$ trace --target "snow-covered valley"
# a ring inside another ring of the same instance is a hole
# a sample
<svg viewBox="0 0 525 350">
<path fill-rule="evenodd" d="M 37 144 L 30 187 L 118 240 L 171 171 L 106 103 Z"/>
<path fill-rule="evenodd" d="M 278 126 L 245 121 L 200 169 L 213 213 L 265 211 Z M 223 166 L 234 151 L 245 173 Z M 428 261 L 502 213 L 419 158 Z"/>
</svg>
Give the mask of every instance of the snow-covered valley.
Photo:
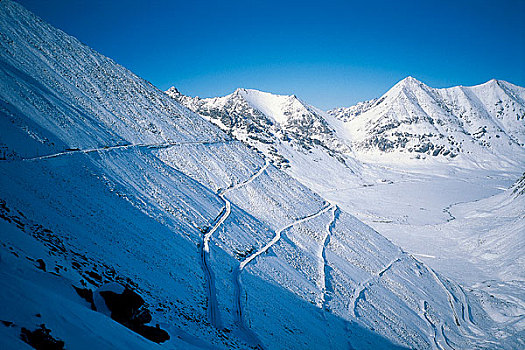
<svg viewBox="0 0 525 350">
<path fill-rule="evenodd" d="M 448 146 L 430 138 L 428 149 L 415 159 L 393 146 L 393 157 L 384 157 L 384 151 L 360 148 L 369 138 L 357 139 L 348 123 L 373 111 L 374 101 L 353 109 L 349 119 L 317 109 L 292 96 L 279 96 L 241 88 L 229 97 L 206 100 L 187 97 L 171 89 L 171 97 L 128 70 L 39 19 L 12 0 L 0 0 L 0 297 L 0 346 L 7 349 L 30 348 L 43 339 L 70 349 L 92 348 L 349 349 L 410 348 L 422 349 L 523 348 L 523 194 L 523 183 L 508 190 L 523 172 L 523 103 L 523 88 L 503 85 L 515 100 L 502 102 L 501 121 L 488 127 L 478 143 L 462 147 L 455 158 L 445 154 Z M 120 299 L 125 295 L 134 302 L 132 310 L 118 310 Z M 407 145 L 413 149 L 423 138 L 412 133 Z M 518 122 L 508 119 L 518 110 Z M 501 135 L 492 143 L 492 132 Z M 458 138 L 461 130 L 451 131 Z"/>
<path fill-rule="evenodd" d="M 522 196 L 514 196 L 513 184 L 522 175 L 525 168 L 524 133 L 525 89 L 502 81 L 492 80 L 479 86 L 433 89 L 410 77 L 396 85 L 382 97 L 347 108 L 340 108 L 325 112 L 307 104 L 294 96 L 275 95 L 255 90 L 240 89 L 225 97 L 206 99 L 184 96 L 174 87 L 166 93 L 217 125 L 230 134 L 262 152 L 276 165 L 327 200 L 371 226 L 414 257 L 461 284 L 479 297 L 483 305 L 494 319 L 512 327 L 516 335 L 524 331 L 525 298 L 523 294 L 524 268 L 525 210 Z M 269 126 L 263 134 L 252 124 Z M 301 129 L 296 127 L 296 120 L 300 120 Z"/>
</svg>

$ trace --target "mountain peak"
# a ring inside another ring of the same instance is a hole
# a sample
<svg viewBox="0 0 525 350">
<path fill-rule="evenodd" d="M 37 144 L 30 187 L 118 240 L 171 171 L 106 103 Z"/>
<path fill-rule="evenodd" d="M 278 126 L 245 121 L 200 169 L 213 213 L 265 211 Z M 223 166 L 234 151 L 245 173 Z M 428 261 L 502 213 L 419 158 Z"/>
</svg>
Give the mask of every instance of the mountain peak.
<svg viewBox="0 0 525 350">
<path fill-rule="evenodd" d="M 508 84 L 507 82 L 502 80 L 496 79 L 492 78 L 494 79 L 491 79 L 485 83 L 484 83 L 480 85 L 489 86 L 494 86 L 494 87 Z"/>
<path fill-rule="evenodd" d="M 243 88 L 237 88 L 234 92 L 233 94 L 243 94 L 247 92 L 247 89 Z"/>
<path fill-rule="evenodd" d="M 182 95 L 178 89 L 174 86 L 171 87 L 166 91 L 169 95 L 174 96 L 178 96 Z"/>
<path fill-rule="evenodd" d="M 419 86 L 426 85 L 412 76 L 407 76 L 407 77 L 398 82 L 394 87 L 397 86 Z"/>
</svg>

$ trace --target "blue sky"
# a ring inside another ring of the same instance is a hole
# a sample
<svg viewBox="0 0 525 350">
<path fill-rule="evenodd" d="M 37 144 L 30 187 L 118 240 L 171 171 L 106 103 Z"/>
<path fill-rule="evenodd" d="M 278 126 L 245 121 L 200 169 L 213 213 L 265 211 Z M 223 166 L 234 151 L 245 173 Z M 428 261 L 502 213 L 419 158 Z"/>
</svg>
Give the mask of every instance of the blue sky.
<svg viewBox="0 0 525 350">
<path fill-rule="evenodd" d="M 321 108 L 348 106 L 360 101 L 380 96 L 399 80 L 410 75 L 434 87 L 478 84 L 494 78 L 506 80 L 525 87 L 525 1 L 443 0 L 423 1 L 286 1 L 260 0 L 228 1 L 142 1 L 18 0 L 21 4 L 52 24 L 60 28 L 164 90 L 175 84 L 183 94 L 204 97 L 226 95 L 238 87 L 253 88 L 278 93 L 295 94 L 304 100 Z"/>
</svg>

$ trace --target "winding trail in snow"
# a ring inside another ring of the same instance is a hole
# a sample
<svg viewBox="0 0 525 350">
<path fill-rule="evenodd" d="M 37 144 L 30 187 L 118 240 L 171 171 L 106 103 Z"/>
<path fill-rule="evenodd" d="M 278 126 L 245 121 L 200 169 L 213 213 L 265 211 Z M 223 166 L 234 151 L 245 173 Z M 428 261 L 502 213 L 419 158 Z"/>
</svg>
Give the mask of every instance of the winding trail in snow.
<svg viewBox="0 0 525 350">
<path fill-rule="evenodd" d="M 201 261 L 203 270 L 205 275 L 206 285 L 206 291 L 208 303 L 208 318 L 211 324 L 216 328 L 221 328 L 220 315 L 218 309 L 218 303 L 216 297 L 215 278 L 208 262 L 210 253 L 209 244 L 211 237 L 230 215 L 231 211 L 231 205 L 229 201 L 226 201 L 222 210 L 215 220 L 215 222 L 211 229 L 204 233 L 201 248 Z"/>
<path fill-rule="evenodd" d="M 260 255 L 267 252 L 267 250 L 280 240 L 283 231 L 287 230 L 292 227 L 296 225 L 315 218 L 323 214 L 329 210 L 333 207 L 331 204 L 326 204 L 325 206 L 315 213 L 309 215 L 295 221 L 291 223 L 276 231 L 275 235 L 269 243 L 268 243 L 262 248 L 250 256 L 240 263 L 239 268 L 242 271 L 249 263 L 255 259 Z"/>
<path fill-rule="evenodd" d="M 357 311 L 357 305 L 358 307 L 359 300 L 363 299 L 364 295 L 363 294 L 368 286 L 372 283 L 373 280 L 379 280 L 388 270 L 392 268 L 394 264 L 401 261 L 403 252 L 400 252 L 398 256 L 394 259 L 389 262 L 383 269 L 378 272 L 373 274 L 368 278 L 364 281 L 359 284 L 354 293 L 353 300 L 353 309 L 354 317 L 356 318 L 360 317 Z"/>
<path fill-rule="evenodd" d="M 26 161 L 34 161 L 50 159 L 74 154 L 81 153 L 86 154 L 96 152 L 103 152 L 118 149 L 139 148 L 143 148 L 158 149 L 171 147 L 181 145 L 188 145 L 203 144 L 201 145 L 224 143 L 234 142 L 235 140 L 212 140 L 208 141 L 198 141 L 176 142 L 168 142 L 160 143 L 144 144 L 140 143 L 134 144 L 118 145 L 87 149 L 70 149 L 65 151 L 47 155 L 28 158 L 22 158 L 17 160 Z"/>
<path fill-rule="evenodd" d="M 225 190 L 222 194 L 218 193 L 219 197 L 223 200 L 224 206 L 219 214 L 214 220 L 211 229 L 205 230 L 200 248 L 201 264 L 205 277 L 207 304 L 207 310 L 209 322 L 216 328 L 221 328 L 220 314 L 218 310 L 218 303 L 216 299 L 216 295 L 215 278 L 209 263 L 210 248 L 209 243 L 212 236 L 219 228 L 229 216 L 231 212 L 231 203 L 224 198 Z M 65 151 L 47 155 L 30 158 L 22 158 L 21 161 L 35 161 L 51 159 L 80 153 L 85 154 L 96 152 L 104 152 L 114 150 L 122 150 L 132 148 L 136 148 L 159 149 L 182 145 L 194 145 L 198 144 L 205 145 L 231 142 L 234 140 L 211 140 L 209 141 L 168 142 L 161 143 L 141 144 L 132 144 L 109 146 L 99 148 L 85 149 L 70 149 Z M 257 173 L 259 175 L 268 165 L 267 163 L 264 168 Z M 245 182 L 253 182 L 253 176 Z M 236 188 L 233 185 L 231 189 Z"/>
<path fill-rule="evenodd" d="M 205 273 L 208 304 L 208 316 L 212 325 L 217 328 L 221 328 L 220 315 L 218 308 L 218 303 L 216 295 L 215 278 L 209 263 L 209 256 L 210 252 L 209 243 L 213 235 L 231 214 L 231 202 L 224 196 L 231 191 L 244 186 L 252 182 L 266 171 L 270 164 L 267 159 L 264 165 L 258 171 L 245 181 L 232 185 L 226 189 L 218 189 L 217 194 L 224 203 L 224 208 L 216 219 L 212 229 L 205 233 L 203 237 L 203 241 L 201 253 L 202 259 L 202 266 Z M 241 305 L 241 297 L 240 288 L 234 282 L 234 295 L 235 323 L 248 342 L 258 348 L 262 348 L 262 342 L 257 338 L 256 334 L 246 327 L 243 321 Z M 237 280 L 238 269 L 233 272 L 234 277 L 234 281 Z"/>
<path fill-rule="evenodd" d="M 454 295 L 436 273 L 429 267 L 423 264 L 437 283 L 443 289 L 447 296 L 448 302 L 454 317 L 454 321 L 463 335 L 464 336 L 473 339 L 477 339 L 483 332 L 480 331 L 478 327 L 474 322 L 469 304 L 468 297 L 460 285 L 456 285 L 460 292 L 459 299 Z M 453 348 L 449 343 L 444 330 L 444 326 L 441 324 L 441 335 L 447 345 L 451 348 Z M 455 301 L 461 305 L 461 318 L 459 316 L 454 303 Z M 498 344 L 498 342 L 491 339 L 487 339 L 486 342 L 493 344 Z"/>
<path fill-rule="evenodd" d="M 442 210 L 442 211 L 450 216 L 450 218 L 446 221 L 447 223 L 452 221 L 457 219 L 456 218 L 451 212 L 450 213 L 451 208 L 457 205 L 461 204 L 468 203 L 468 201 L 459 201 L 461 202 L 456 202 L 449 205 Z"/>
<path fill-rule="evenodd" d="M 223 190 L 219 189 L 218 191 L 219 195 L 223 200 L 228 201 L 224 197 L 227 193 L 231 191 L 242 187 L 252 182 L 266 171 L 270 164 L 268 160 L 266 160 L 264 166 L 260 168 L 257 172 L 248 179 L 245 181 L 229 187 L 227 189 Z"/>
<path fill-rule="evenodd" d="M 424 265 L 433 278 L 437 283 L 445 291 L 452 313 L 453 311 L 454 320 L 457 326 L 461 329 L 461 326 L 457 312 L 453 302 L 456 300 L 456 299 L 433 270 L 429 267 L 425 265 Z"/>
<path fill-rule="evenodd" d="M 246 326 L 243 313 L 242 301 L 243 295 L 242 291 L 241 274 L 247 264 L 248 264 L 259 256 L 264 253 L 280 239 L 282 232 L 297 224 L 310 220 L 321 215 L 329 210 L 334 206 L 327 204 L 317 212 L 297 220 L 278 230 L 272 240 L 259 250 L 241 262 L 237 268 L 233 273 L 234 294 L 235 302 L 234 306 L 235 314 L 235 322 L 240 330 L 245 334 L 248 340 L 255 344 L 262 346 L 255 333 Z M 244 295 L 245 301 L 247 301 L 247 295 L 245 292 Z M 255 175 L 252 180 L 257 177 Z M 239 185 L 235 188 L 241 187 Z"/>
<path fill-rule="evenodd" d="M 262 343 L 251 329 L 245 325 L 242 309 L 242 299 L 240 283 L 240 274 L 241 270 L 237 268 L 233 271 L 234 307 L 234 322 L 239 330 L 243 333 L 247 341 L 259 348 L 262 348 Z M 242 187 L 252 182 L 264 173 L 270 165 L 269 161 L 266 159 L 264 166 L 247 180 L 232 186 L 223 191 L 219 190 L 219 195 L 224 201 L 229 202 L 224 196 L 229 192 Z"/>
<path fill-rule="evenodd" d="M 322 266 L 320 270 L 321 280 L 321 289 L 322 293 L 321 300 L 321 305 L 320 305 L 323 310 L 329 310 L 329 294 L 332 290 L 329 279 L 330 279 L 330 269 L 327 258 L 327 248 L 330 242 L 331 237 L 333 233 L 334 228 L 340 212 L 339 207 L 336 205 L 331 209 L 332 213 L 332 217 L 331 221 L 327 225 L 326 230 L 326 234 L 324 238 L 321 252 L 321 256 Z"/>
<path fill-rule="evenodd" d="M 443 328 L 441 327 L 438 328 L 429 315 L 428 311 L 429 307 L 427 301 L 422 301 L 423 318 L 425 319 L 430 326 L 434 333 L 432 338 L 434 342 L 434 344 L 436 348 L 441 350 L 445 350 L 444 346 L 440 343 L 439 339 L 440 337 L 444 340 L 446 340 L 443 333 Z M 447 343 L 449 342 L 444 342 Z"/>
<path fill-rule="evenodd" d="M 330 243 L 330 241 L 335 225 L 340 213 L 340 211 L 337 205 L 336 205 L 331 208 L 332 215 L 331 219 L 327 224 L 325 230 L 325 238 L 324 236 L 322 247 L 319 254 L 320 268 L 320 282 L 321 298 L 319 307 L 322 316 L 328 328 L 330 324 L 326 314 L 329 310 L 329 298 L 332 292 L 333 294 L 333 289 L 330 283 L 330 268 L 327 257 L 327 249 Z M 334 348 L 332 337 L 328 337 L 328 342 L 329 348 Z M 345 321 L 345 329 L 347 333 L 349 325 Z M 349 342 L 349 348 L 352 349 L 352 347 Z"/>
</svg>

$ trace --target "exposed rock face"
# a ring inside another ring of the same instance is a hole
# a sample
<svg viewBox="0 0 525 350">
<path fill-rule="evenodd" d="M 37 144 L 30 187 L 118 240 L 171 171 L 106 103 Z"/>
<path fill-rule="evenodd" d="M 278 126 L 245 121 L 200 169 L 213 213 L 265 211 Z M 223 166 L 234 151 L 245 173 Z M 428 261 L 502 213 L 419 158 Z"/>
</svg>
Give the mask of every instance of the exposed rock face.
<svg viewBox="0 0 525 350">
<path fill-rule="evenodd" d="M 524 195 L 525 193 L 525 173 L 520 177 L 521 178 L 517 180 L 512 189 L 513 193 L 517 195 L 518 196 Z"/>
<path fill-rule="evenodd" d="M 323 116 L 323 112 L 303 102 L 294 95 L 277 95 L 250 89 L 238 89 L 233 93 L 224 97 L 202 99 L 198 97 L 189 97 L 183 95 L 173 86 L 166 93 L 190 109 L 206 118 L 220 127 L 229 134 L 246 143 L 257 148 L 270 157 L 277 166 L 284 168 L 288 167 L 288 160 L 280 149 L 282 145 L 291 147 L 301 152 L 308 152 L 311 148 L 319 146 L 331 156 L 342 162 L 351 154 L 350 148 L 338 138 L 335 131 Z"/>
<path fill-rule="evenodd" d="M 38 350 L 60 350 L 64 349 L 65 343 L 62 341 L 54 338 L 51 334 L 51 330 L 46 328 L 45 324 L 41 324 L 40 327 L 32 331 L 26 328 L 22 327 L 21 329 L 20 338 L 26 343 L 30 345 L 34 348 Z"/>
<path fill-rule="evenodd" d="M 158 324 L 154 327 L 145 325 L 152 321 L 152 316 L 144 300 L 139 294 L 128 288 L 115 283 L 111 283 L 101 287 L 95 291 L 94 295 L 95 303 L 97 310 L 107 314 L 108 310 L 111 318 L 148 339 L 155 342 L 160 343 L 164 342 L 170 339 L 169 333 L 159 328 Z"/>
</svg>

